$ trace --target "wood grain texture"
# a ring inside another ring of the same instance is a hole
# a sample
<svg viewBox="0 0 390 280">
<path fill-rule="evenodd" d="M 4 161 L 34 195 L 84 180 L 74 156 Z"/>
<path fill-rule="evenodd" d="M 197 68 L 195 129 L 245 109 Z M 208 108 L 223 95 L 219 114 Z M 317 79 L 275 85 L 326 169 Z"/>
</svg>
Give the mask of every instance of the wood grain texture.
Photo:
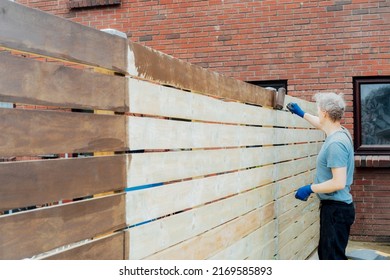
<svg viewBox="0 0 390 280">
<path fill-rule="evenodd" d="M 38 155 L 62 153 L 76 153 L 100 151 L 115 151 L 124 150 L 126 146 L 126 120 L 124 116 L 99 115 L 94 114 L 31 110 L 9 109 L 0 109 L 0 116 L 1 120 L 0 127 L 2 133 L 0 135 L 0 156 L 15 156 Z"/>
<path fill-rule="evenodd" d="M 264 206 L 206 232 L 193 238 L 166 249 L 147 258 L 148 259 L 188 259 L 201 260 L 210 258 L 213 256 L 218 256 L 219 252 L 246 238 L 246 236 L 263 227 L 274 219 L 274 205 L 271 203 Z M 272 233 L 269 236 L 274 236 L 276 227 L 274 225 L 271 229 Z M 240 257 L 237 251 L 234 251 L 234 254 L 228 254 L 234 256 L 235 258 Z"/>
<path fill-rule="evenodd" d="M 211 97 L 157 84 L 147 81 L 131 78 L 127 79 L 128 84 L 130 104 L 130 111 L 133 113 L 176 118 L 183 119 L 227 123 L 254 125 L 309 128 L 312 127 L 308 122 L 298 117 L 292 117 L 291 113 L 284 111 L 279 111 L 264 107 L 259 107 L 237 102 L 228 102 Z M 306 101 L 301 100 L 299 104 L 306 104 Z"/>
<path fill-rule="evenodd" d="M 297 238 L 305 229 L 310 227 L 311 225 L 319 220 L 319 209 L 312 208 L 311 211 L 304 212 L 300 218 L 298 219 L 293 223 L 284 231 L 279 233 L 278 238 L 278 244 L 279 248 L 283 248 L 286 245 L 292 240 Z"/>
<path fill-rule="evenodd" d="M 218 173 L 234 171 L 241 169 L 262 166 L 295 159 L 299 159 L 316 154 L 317 144 L 315 143 L 304 144 L 277 146 L 225 149 L 163 152 L 143 153 L 137 153 L 132 155 L 131 163 L 128 172 L 128 187 L 164 182 Z M 292 172 L 299 167 L 303 167 L 300 172 L 310 169 L 312 162 L 310 161 L 306 167 L 302 164 L 293 169 L 289 169 L 289 166 L 294 167 L 294 163 L 281 163 L 284 172 L 278 172 L 278 178 L 282 178 L 291 176 Z"/>
<path fill-rule="evenodd" d="M 128 67 L 129 74 L 140 78 L 154 81 L 164 85 L 169 85 L 178 88 L 192 91 L 193 92 L 212 96 L 227 100 L 272 107 L 273 97 L 272 92 L 263 88 L 246 83 L 203 68 L 180 60 L 152 49 L 133 42 L 129 42 Z"/>
<path fill-rule="evenodd" d="M 127 49 L 127 40 L 118 36 L 113 35 L 94 29 L 82 25 L 38 10 L 29 8 L 10 1 L 0 1 L 0 46 L 50 57 L 86 64 L 111 70 L 122 73 L 126 73 Z"/>
<path fill-rule="evenodd" d="M 169 120 L 156 118 L 136 117 L 129 117 L 128 123 L 129 125 L 129 146 L 131 150 L 148 149 L 175 149 L 198 148 L 235 147 L 246 146 L 267 145 L 310 142 L 311 141 L 323 141 L 324 135 L 321 131 L 312 129 L 292 129 L 265 127 L 234 125 L 229 125 L 210 123 Z"/>
<path fill-rule="evenodd" d="M 105 75 L 94 72 L 71 68 L 51 63 L 46 63 L 30 59 L 13 56 L 5 53 L 0 53 L 0 82 L 1 86 L 0 97 L 0 101 L 35 105 L 54 106 L 65 108 L 94 109 L 103 109 L 121 112 L 124 112 L 128 110 L 126 99 L 127 92 L 125 77 L 110 75 Z"/>
<path fill-rule="evenodd" d="M 0 163 L 0 211 L 55 202 L 66 199 L 70 199 L 88 196 L 95 194 L 124 189 L 126 184 L 126 168 L 127 162 L 125 156 L 108 156 L 102 157 L 64 159 L 30 161 L 10 162 Z"/>
<path fill-rule="evenodd" d="M 125 238 L 126 232 L 121 232 L 115 233 L 106 237 L 99 238 L 78 246 L 62 251 L 55 253 L 41 259 L 52 260 L 122 260 L 126 259 L 125 250 L 126 246 L 125 242 Z"/>
<path fill-rule="evenodd" d="M 125 198 L 124 194 L 118 194 L 116 195 L 66 204 L 13 214 L 0 216 L 0 259 L 18 259 L 30 257 L 37 254 L 45 252 L 64 245 L 90 238 L 125 227 Z"/>
<path fill-rule="evenodd" d="M 169 247 L 199 235 L 229 221 L 270 203 L 273 203 L 273 192 L 266 192 L 261 195 L 260 194 L 262 188 L 256 188 L 256 189 L 237 195 L 210 203 L 199 207 L 144 224 L 129 229 L 131 235 L 130 244 L 130 259 L 141 259 L 154 254 Z M 154 234 L 159 231 L 158 235 Z"/>
<path fill-rule="evenodd" d="M 127 193 L 127 210 L 129 214 L 127 218 L 127 224 L 132 225 L 165 216 L 209 203 L 261 186 L 255 194 L 269 199 L 273 198 L 275 186 L 271 184 L 273 180 L 273 165 L 262 168 L 257 168 L 243 171 L 182 182 L 160 186 L 155 188 L 151 188 L 134 191 Z"/>
<path fill-rule="evenodd" d="M 285 213 L 278 215 L 277 213 L 276 216 L 278 220 L 278 231 L 279 233 L 284 231 L 294 223 L 297 222 L 304 213 L 311 212 L 319 208 L 319 200 L 315 197 L 311 196 L 308 200 L 307 202 L 299 202 L 297 206 L 291 208 L 287 211 Z"/>
<path fill-rule="evenodd" d="M 306 244 L 312 240 L 317 238 L 319 230 L 319 221 L 317 221 L 305 228 L 303 232 L 296 238 L 291 240 L 287 245 L 282 248 L 280 248 L 277 254 L 279 259 L 285 260 L 292 259 L 298 259 L 298 255 L 302 259 L 306 259 L 311 252 L 305 249 Z M 304 255 L 300 254 L 301 250 L 302 251 L 308 252 Z"/>
<path fill-rule="evenodd" d="M 210 258 L 216 260 L 242 260 L 246 259 L 269 260 L 273 259 L 276 252 L 276 240 L 275 236 L 276 232 L 276 221 L 269 221 L 263 226 L 258 228 L 254 231 L 245 236 L 233 244 L 225 248 Z"/>
</svg>

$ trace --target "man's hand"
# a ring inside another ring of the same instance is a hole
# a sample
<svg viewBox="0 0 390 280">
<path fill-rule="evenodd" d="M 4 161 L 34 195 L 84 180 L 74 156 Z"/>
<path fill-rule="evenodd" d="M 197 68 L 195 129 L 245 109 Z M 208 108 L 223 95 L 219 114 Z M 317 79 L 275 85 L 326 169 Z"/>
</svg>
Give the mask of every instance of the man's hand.
<svg viewBox="0 0 390 280">
<path fill-rule="evenodd" d="M 303 201 L 307 201 L 307 200 L 311 193 L 313 193 L 312 189 L 311 188 L 311 184 L 304 186 L 298 189 L 295 195 L 295 198 L 299 199 Z"/>
<path fill-rule="evenodd" d="M 305 112 L 301 109 L 297 103 L 288 103 L 286 107 L 287 107 L 287 108 L 290 112 L 299 116 L 302 118 L 304 117 Z"/>
</svg>

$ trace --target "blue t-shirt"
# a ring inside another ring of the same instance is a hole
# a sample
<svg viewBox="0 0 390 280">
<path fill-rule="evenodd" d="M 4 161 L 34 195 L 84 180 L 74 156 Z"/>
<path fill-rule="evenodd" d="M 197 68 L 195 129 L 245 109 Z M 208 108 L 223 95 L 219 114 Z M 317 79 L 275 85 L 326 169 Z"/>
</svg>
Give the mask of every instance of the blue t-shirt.
<svg viewBox="0 0 390 280">
<path fill-rule="evenodd" d="M 314 183 L 316 184 L 324 182 L 333 178 L 331 168 L 343 167 L 347 167 L 347 175 L 345 188 L 331 193 L 318 193 L 317 195 L 320 200 L 332 200 L 345 202 L 349 204 L 353 201 L 352 196 L 350 193 L 350 187 L 353 181 L 354 163 L 354 153 L 351 139 L 347 130 L 342 131 L 338 131 L 328 136 L 325 141 L 318 155 L 316 167 L 317 167 Z"/>
</svg>

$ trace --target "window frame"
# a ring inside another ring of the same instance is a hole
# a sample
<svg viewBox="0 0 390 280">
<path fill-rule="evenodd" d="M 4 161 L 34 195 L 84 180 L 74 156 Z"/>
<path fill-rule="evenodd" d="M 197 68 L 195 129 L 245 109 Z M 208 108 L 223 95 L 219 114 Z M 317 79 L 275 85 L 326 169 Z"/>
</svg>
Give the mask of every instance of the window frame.
<svg viewBox="0 0 390 280">
<path fill-rule="evenodd" d="M 354 77 L 353 80 L 354 111 L 354 133 L 355 155 L 390 155 L 390 144 L 378 145 L 362 144 L 362 128 L 361 121 L 362 117 L 361 102 L 361 85 L 370 84 L 390 84 L 390 76 L 372 76 L 368 77 Z"/>
</svg>

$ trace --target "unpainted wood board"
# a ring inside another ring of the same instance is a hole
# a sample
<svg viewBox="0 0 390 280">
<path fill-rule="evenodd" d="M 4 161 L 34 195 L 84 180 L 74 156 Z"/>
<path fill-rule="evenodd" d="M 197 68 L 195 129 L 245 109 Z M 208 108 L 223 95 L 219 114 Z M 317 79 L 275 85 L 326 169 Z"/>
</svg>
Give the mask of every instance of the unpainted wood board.
<svg viewBox="0 0 390 280">
<path fill-rule="evenodd" d="M 274 166 L 271 165 L 266 167 L 247 170 L 215 176 L 164 185 L 158 187 L 132 191 L 127 193 L 127 224 L 132 225 L 158 218 L 167 215 L 192 208 L 255 188 L 261 186 L 257 194 L 272 200 L 275 187 L 271 183 L 274 181 L 272 177 Z"/>
<path fill-rule="evenodd" d="M 305 256 L 299 255 L 299 253 L 306 245 L 308 241 L 308 240 L 312 240 L 318 234 L 319 230 L 319 221 L 317 221 L 311 225 L 302 232 L 297 238 L 292 240 L 286 245 L 282 248 L 279 248 L 278 254 L 278 258 L 282 260 L 293 259 L 299 259 L 296 257 L 300 256 L 300 258 L 305 259 L 309 256 Z"/>
<path fill-rule="evenodd" d="M 298 206 L 299 205 L 301 201 L 295 198 L 295 191 L 290 193 L 289 194 L 279 198 L 276 202 L 277 204 L 277 211 L 278 215 L 281 215 L 289 210 L 294 208 Z M 298 188 L 300 187 L 295 187 Z"/>
<path fill-rule="evenodd" d="M 314 129 L 314 126 L 313 126 L 308 122 L 304 119 L 296 115 L 294 115 L 286 109 L 275 111 L 276 117 L 273 124 L 275 126 L 286 127 L 305 128 L 309 128 Z M 299 104 L 305 104 L 305 101 L 301 100 L 300 99 Z"/>
<path fill-rule="evenodd" d="M 126 248 L 125 239 L 125 232 L 121 231 L 110 235 L 92 240 L 86 243 L 63 251 L 57 252 L 41 259 L 49 260 L 122 260 L 126 259 L 125 252 L 125 246 Z"/>
<path fill-rule="evenodd" d="M 246 236 L 242 238 L 233 244 L 225 248 L 210 258 L 216 260 L 243 260 L 248 258 L 258 251 L 263 251 L 264 257 L 268 259 L 270 257 L 272 258 L 275 253 L 275 247 L 267 248 L 270 242 L 274 243 L 275 231 L 275 225 L 276 221 L 274 220 L 268 222 L 268 223 L 252 232 Z"/>
<path fill-rule="evenodd" d="M 279 232 L 283 232 L 285 230 L 299 219 L 303 214 L 307 212 L 311 212 L 314 209 L 318 209 L 319 207 L 319 200 L 315 197 L 311 196 L 306 202 L 301 202 L 295 207 L 280 215 L 277 215 L 278 224 L 278 228 Z M 277 213 L 278 209 L 276 209 Z"/>
<path fill-rule="evenodd" d="M 141 259 L 174 245 L 184 241 L 214 228 L 231 220 L 266 204 L 269 200 L 268 196 L 262 197 L 257 195 L 260 189 L 255 190 L 240 194 L 186 211 L 157 220 L 131 228 L 130 229 L 130 259 Z"/>
<path fill-rule="evenodd" d="M 314 129 L 275 129 L 274 136 L 274 144 L 298 143 L 303 142 L 307 142 L 322 141 L 325 139 L 325 135 L 322 131 Z"/>
<path fill-rule="evenodd" d="M 165 182 L 218 173 L 235 171 L 240 169 L 249 168 L 271 164 L 297 158 L 301 158 L 315 153 L 314 144 L 300 144 L 295 145 L 259 147 L 206 150 L 180 151 L 165 152 L 137 153 L 133 154 L 131 162 L 128 171 L 128 187 L 132 187 L 142 185 L 156 183 Z M 286 174 L 280 174 L 280 178 L 286 177 Z"/>
<path fill-rule="evenodd" d="M 6 53 L 0 53 L 0 82 L 1 86 L 0 97 L 0 101 L 35 105 L 56 106 L 63 108 L 96 109 L 103 109 L 121 112 L 128 111 L 126 81 L 124 77 L 109 75 L 105 75 L 94 72 L 77 69 L 51 63 L 46 63 L 34 60 L 10 55 Z"/>
<path fill-rule="evenodd" d="M 304 111 L 309 113 L 313 115 L 317 115 L 317 105 L 316 103 L 307 101 L 290 95 L 286 95 L 285 98 L 285 105 L 286 105 L 291 102 L 297 103 Z M 297 115 L 294 115 L 294 117 L 298 117 L 299 118 Z M 285 107 L 286 109 L 286 106 Z"/>
<path fill-rule="evenodd" d="M 126 227 L 125 218 L 125 194 L 117 194 L 110 196 L 37 209 L 29 211 L 0 216 L 0 259 L 20 259 L 46 252 L 61 246 L 90 238 L 122 228 Z"/>
<path fill-rule="evenodd" d="M 311 239 L 307 241 L 305 245 L 301 248 L 295 256 L 295 259 L 302 260 L 307 260 L 315 251 L 318 246 L 319 240 L 319 230 Z"/>
<path fill-rule="evenodd" d="M 180 260 L 188 259 L 201 260 L 206 259 L 212 256 L 216 253 L 229 247 L 248 235 L 260 228 L 264 231 L 267 223 L 274 223 L 274 208 L 273 204 L 268 204 L 260 208 L 254 210 L 213 229 L 176 245 L 175 245 L 148 257 L 145 259 L 182 259 Z"/>
<path fill-rule="evenodd" d="M 278 164 L 277 174 L 276 175 L 278 179 L 278 180 L 292 176 L 302 172 L 310 171 L 316 167 L 315 159 L 316 161 L 316 156 L 310 156 L 312 157 L 307 157 L 291 161 L 283 162 Z"/>
<path fill-rule="evenodd" d="M 127 67 L 127 39 L 100 31 L 56 16 L 9 1 L 0 1 L 0 46 L 41 55 L 90 65 L 104 68 L 122 73 L 126 73 Z"/>
<path fill-rule="evenodd" d="M 278 235 L 278 244 L 279 248 L 280 248 L 284 247 L 287 243 L 296 238 L 307 228 L 311 225 L 319 220 L 319 210 L 317 209 L 312 209 L 311 211 L 307 212 L 306 212 L 296 221 L 290 225 L 287 229 L 282 232 L 281 231 Z"/>
<path fill-rule="evenodd" d="M 129 141 L 129 146 L 131 150 L 151 149 L 178 149 L 199 148 L 234 147 L 264 145 L 297 143 L 300 142 L 323 141 L 323 133 L 317 130 L 307 129 L 293 129 L 232 125 L 183 121 L 161 119 L 157 118 L 137 117 L 130 116 L 128 121 Z"/>
<path fill-rule="evenodd" d="M 284 196 L 277 199 L 277 215 L 279 216 L 293 208 L 298 206 L 301 202 L 301 201 L 295 198 L 295 196 L 296 190 L 294 190 L 294 191 Z M 295 189 L 298 189 L 298 188 L 303 185 L 298 185 L 294 183 Z M 311 197 L 315 198 L 316 196 L 315 194 L 311 194 Z"/>
<path fill-rule="evenodd" d="M 272 107 L 274 97 L 272 91 L 232 78 L 220 74 L 172 57 L 137 43 L 129 42 L 128 65 L 128 71 L 130 75 L 144 79 L 179 88 L 202 94 L 213 96 L 223 99 L 264 106 L 268 107 Z"/>
<path fill-rule="evenodd" d="M 280 188 L 292 188 L 289 194 L 279 198 L 276 202 L 278 206 L 277 210 L 280 215 L 300 203 L 296 200 L 292 191 L 305 184 L 312 183 L 311 177 L 306 173 L 293 177 L 281 186 L 277 186 L 278 178 L 275 174 L 278 174 L 279 164 L 274 164 L 261 167 L 213 176 L 180 182 L 168 184 L 152 188 L 138 189 L 127 193 L 127 210 L 129 214 L 127 218 L 127 223 L 131 225 L 150 220 L 190 208 L 196 207 L 205 203 L 219 199 L 261 186 L 264 191 L 267 187 L 267 193 L 272 194 L 274 199 L 278 197 L 275 193 Z M 293 175 L 306 171 L 306 164 L 298 164 L 295 160 L 289 163 Z M 265 185 L 275 181 L 275 185 Z M 308 159 L 300 159 L 305 163 Z"/>
<path fill-rule="evenodd" d="M 0 156 L 21 156 L 66 153 L 76 153 L 102 151 L 120 151 L 125 149 L 126 145 L 126 116 L 101 115 L 82 113 L 76 113 L 49 111 L 10 109 L 0 109 L 0 115 L 1 121 L 0 128 L 2 133 L 0 135 Z"/>
<path fill-rule="evenodd" d="M 126 186 L 126 175 L 127 157 L 130 161 L 131 156 L 119 155 L 121 156 L 108 156 L 102 157 L 78 158 L 25 161 L 11 162 L 0 163 L 0 211 L 55 202 L 67 199 L 79 198 L 110 191 L 123 190 Z"/>
<path fill-rule="evenodd" d="M 253 248 L 253 250 L 246 259 L 247 260 L 273 260 L 276 258 L 275 253 L 277 250 L 277 240 L 278 239 L 274 238 L 264 245 L 260 247 Z"/>
<path fill-rule="evenodd" d="M 236 102 L 228 102 L 211 97 L 157 84 L 147 81 L 131 78 L 127 78 L 128 84 L 130 104 L 130 112 L 140 114 L 151 115 L 192 120 L 238 124 L 272 126 L 295 127 L 301 127 L 305 128 L 312 127 L 308 122 L 298 117 L 291 117 L 291 113 L 284 111 L 274 110 L 270 108 L 254 106 L 247 104 Z M 307 102 L 302 99 L 301 103 Z"/>
<path fill-rule="evenodd" d="M 307 171 L 303 173 L 280 180 L 276 183 L 276 199 L 282 198 L 283 197 L 296 190 L 298 187 L 306 185 L 314 181 L 314 176 L 315 170 L 310 170 L 312 171 Z"/>
</svg>

